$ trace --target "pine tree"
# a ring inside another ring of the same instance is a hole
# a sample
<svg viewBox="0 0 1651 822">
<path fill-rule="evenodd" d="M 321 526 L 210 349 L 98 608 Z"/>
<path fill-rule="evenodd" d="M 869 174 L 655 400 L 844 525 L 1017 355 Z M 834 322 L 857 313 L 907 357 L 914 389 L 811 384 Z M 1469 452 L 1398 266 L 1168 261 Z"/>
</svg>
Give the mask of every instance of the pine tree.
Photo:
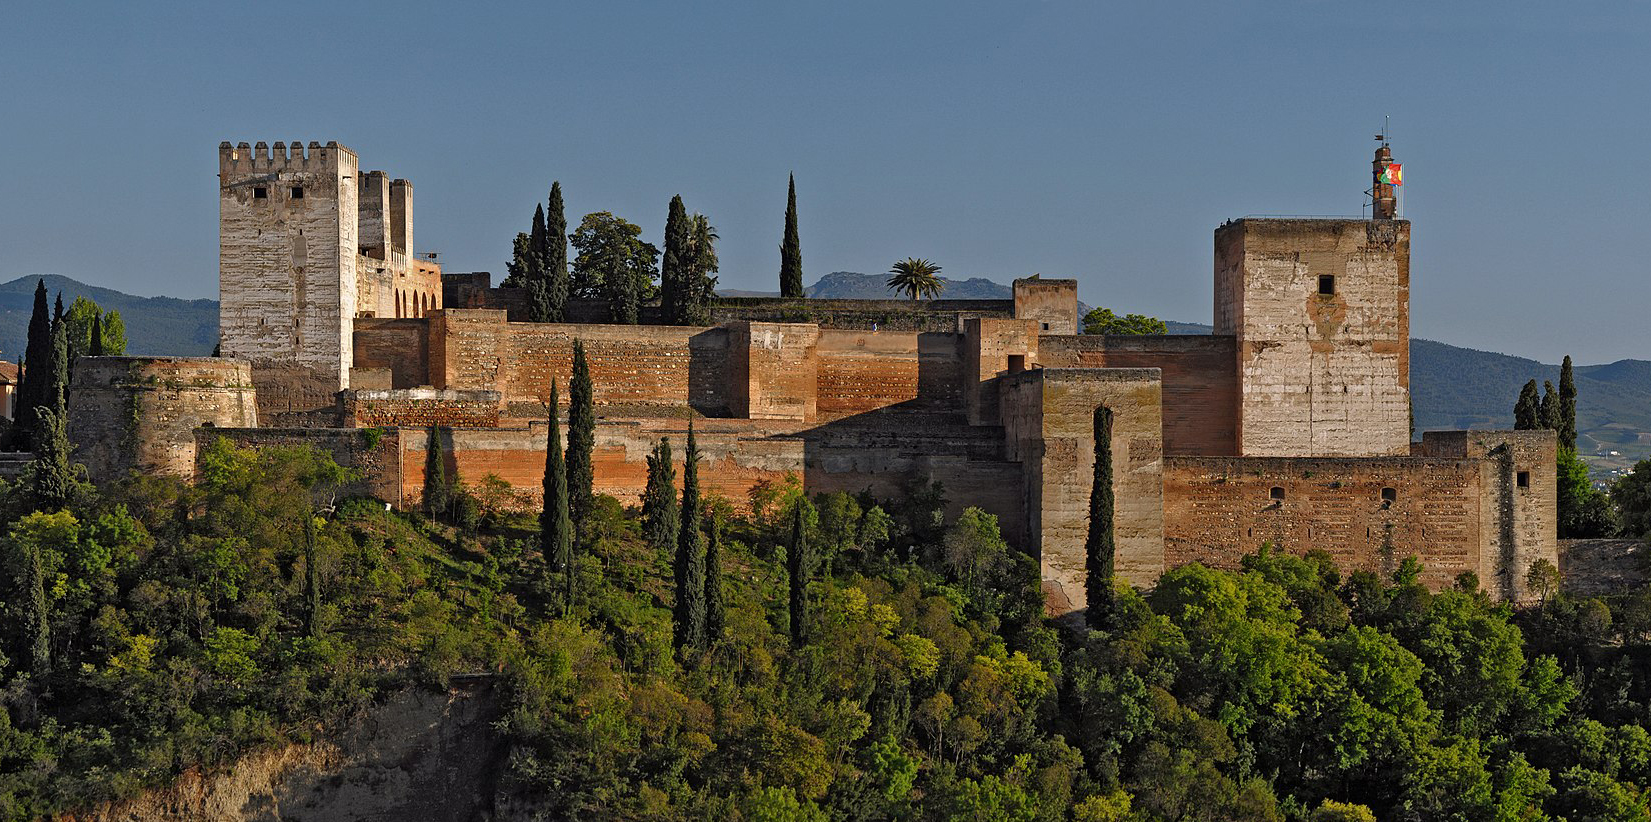
<svg viewBox="0 0 1651 822">
<path fill-rule="evenodd" d="M 319 572 L 317 566 L 317 531 L 315 521 L 315 514 L 312 510 L 305 515 L 305 553 L 307 608 L 305 628 L 308 636 L 315 637 L 320 636 L 320 623 L 319 619 L 322 603 L 320 588 Z"/>
<path fill-rule="evenodd" d="M 574 339 L 570 391 L 568 447 L 566 455 L 571 513 L 576 527 L 583 529 L 594 504 L 594 444 L 595 432 L 594 389 L 582 340 Z"/>
<path fill-rule="evenodd" d="M 691 233 L 689 219 L 680 194 L 670 200 L 664 234 L 664 248 L 660 271 L 660 290 L 661 306 L 665 324 L 685 325 L 691 300 L 689 277 Z"/>
<path fill-rule="evenodd" d="M 28 670 L 37 681 L 47 675 L 50 669 L 50 621 L 45 578 L 40 547 L 35 540 L 22 540 L 17 543 L 21 556 L 16 558 L 19 564 L 16 584 L 20 590 L 20 624 L 27 656 Z"/>
<path fill-rule="evenodd" d="M 713 510 L 707 510 L 703 520 L 707 537 L 705 548 L 705 595 L 706 635 L 707 645 L 713 645 L 722 639 L 726 626 L 726 615 L 721 583 L 720 556 L 722 545 L 722 518 Z"/>
<path fill-rule="evenodd" d="M 548 567 L 562 570 L 565 576 L 565 607 L 571 607 L 574 593 L 575 569 L 573 558 L 573 525 L 569 505 L 567 467 L 561 442 L 558 402 L 558 386 L 553 379 L 549 401 L 547 453 L 543 484 L 544 500 L 540 521 L 542 554 Z"/>
<path fill-rule="evenodd" d="M 1560 416 L 1559 435 L 1559 446 L 1574 451 L 1577 444 L 1576 412 L 1577 408 L 1577 390 L 1575 384 L 1571 357 L 1567 354 L 1562 361 L 1559 389 L 1559 412 Z"/>
<path fill-rule="evenodd" d="M 1558 431 L 1561 422 L 1560 411 L 1560 405 L 1557 393 L 1551 381 L 1544 381 L 1544 391 L 1539 404 L 1539 428 Z"/>
<path fill-rule="evenodd" d="M 789 586 L 788 600 L 791 638 L 794 646 L 800 647 L 806 643 L 811 633 L 808 592 L 808 588 L 813 568 L 813 559 L 807 536 L 807 500 L 798 500 L 794 508 L 791 536 L 787 551 Z"/>
<path fill-rule="evenodd" d="M 102 313 L 94 314 L 88 350 L 88 356 L 104 356 Z"/>
<path fill-rule="evenodd" d="M 1526 383 L 1522 389 L 1515 406 L 1514 413 L 1515 420 L 1514 425 L 1515 430 L 1534 430 L 1540 427 L 1540 397 L 1537 382 L 1533 379 Z"/>
<path fill-rule="evenodd" d="M 1100 628 L 1108 624 L 1113 607 L 1116 545 L 1115 538 L 1115 504 L 1113 484 L 1113 462 L 1112 447 L 1113 411 L 1103 406 L 1094 411 L 1094 463 L 1089 508 L 1089 524 L 1086 542 L 1086 596 L 1088 604 L 1088 623 L 1093 628 Z"/>
<path fill-rule="evenodd" d="M 781 248 L 780 288 L 782 297 L 795 299 L 804 297 L 803 276 L 795 193 L 794 174 L 788 180 L 788 197 L 783 238 Z"/>
<path fill-rule="evenodd" d="M 571 283 L 568 266 L 567 245 L 568 235 L 562 191 L 558 181 L 553 181 L 549 196 L 549 205 L 546 215 L 546 243 L 543 258 L 543 268 L 547 284 L 549 310 L 545 322 L 565 322 L 567 303 L 571 295 Z"/>
<path fill-rule="evenodd" d="M 679 531 L 674 566 L 676 580 L 675 631 L 676 644 L 679 651 L 686 648 L 703 649 L 706 643 L 705 561 L 702 525 L 703 511 L 699 494 L 697 466 L 699 455 L 692 425 L 690 420 L 685 457 Z"/>
<path fill-rule="evenodd" d="M 67 412 L 63 401 L 60 397 L 52 406 L 38 409 L 35 455 L 29 466 L 29 485 L 37 510 L 60 511 L 68 505 L 74 491 L 74 474 L 70 460 L 72 448 L 66 433 Z"/>
<path fill-rule="evenodd" d="M 642 515 L 644 536 L 655 553 L 662 558 L 674 556 L 678 543 L 680 523 L 677 497 L 674 485 L 675 475 L 668 438 L 662 437 L 647 459 L 648 469 L 648 481 L 642 499 Z"/>
<path fill-rule="evenodd" d="M 433 519 L 439 519 L 447 514 L 451 506 L 450 485 L 446 472 L 444 446 L 439 428 L 433 424 L 428 430 L 423 498 L 426 514 Z"/>
<path fill-rule="evenodd" d="M 33 448 L 39 408 L 49 407 L 48 399 L 51 374 L 51 353 L 54 345 L 47 292 L 42 279 L 37 282 L 24 359 L 28 367 L 23 370 L 17 398 L 15 418 L 21 448 Z"/>
</svg>

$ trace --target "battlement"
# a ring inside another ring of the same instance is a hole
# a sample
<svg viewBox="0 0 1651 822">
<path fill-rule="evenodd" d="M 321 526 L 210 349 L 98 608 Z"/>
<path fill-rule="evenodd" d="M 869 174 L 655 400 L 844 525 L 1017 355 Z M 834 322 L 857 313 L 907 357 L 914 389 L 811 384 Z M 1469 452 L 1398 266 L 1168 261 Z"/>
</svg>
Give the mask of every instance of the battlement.
<svg viewBox="0 0 1651 822">
<path fill-rule="evenodd" d="M 358 163 L 356 153 L 333 140 L 324 145 L 314 140 L 306 145 L 301 141 L 294 141 L 290 144 L 277 140 L 272 147 L 261 140 L 254 145 L 243 142 L 234 145 L 224 140 L 219 147 L 220 173 L 267 173 L 285 171 L 331 171 L 347 163 L 353 167 Z"/>
</svg>

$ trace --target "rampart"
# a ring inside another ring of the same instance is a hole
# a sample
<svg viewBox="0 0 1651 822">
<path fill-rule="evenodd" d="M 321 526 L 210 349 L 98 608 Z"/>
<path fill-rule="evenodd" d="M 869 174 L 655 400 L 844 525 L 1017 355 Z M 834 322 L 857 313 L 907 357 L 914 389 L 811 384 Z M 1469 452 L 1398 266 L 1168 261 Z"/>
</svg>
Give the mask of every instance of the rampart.
<svg viewBox="0 0 1651 822">
<path fill-rule="evenodd" d="M 95 479 L 122 478 L 132 471 L 192 475 L 195 460 L 193 431 L 203 426 L 250 427 L 259 425 L 250 366 L 242 361 L 214 358 L 116 357 L 82 357 L 77 360 L 69 393 L 68 436 L 77 446 L 75 457 Z"/>
<path fill-rule="evenodd" d="M 1115 368 L 1159 368 L 1163 383 L 1163 434 L 1165 455 L 1232 455 L 1237 453 L 1236 431 L 1238 406 L 1236 340 L 1230 336 L 1196 335 L 1078 335 L 1042 337 L 1039 341 L 1039 360 L 1048 367 Z"/>
</svg>

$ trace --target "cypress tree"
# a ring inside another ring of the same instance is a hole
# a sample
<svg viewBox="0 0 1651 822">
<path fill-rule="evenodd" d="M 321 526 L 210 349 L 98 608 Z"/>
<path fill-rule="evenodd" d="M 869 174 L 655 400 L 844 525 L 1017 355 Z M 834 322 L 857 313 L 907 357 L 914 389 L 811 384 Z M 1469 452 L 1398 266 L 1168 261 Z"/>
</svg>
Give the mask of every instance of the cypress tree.
<svg viewBox="0 0 1651 822">
<path fill-rule="evenodd" d="M 594 404 L 594 390 L 582 341 L 577 338 L 574 342 L 570 390 L 569 429 L 566 457 L 571 515 L 576 526 L 583 529 L 594 503 L 594 465 L 593 460 L 595 423 Z"/>
<path fill-rule="evenodd" d="M 316 566 L 317 560 L 317 532 L 315 522 L 315 515 L 312 510 L 305 515 L 305 554 L 307 603 L 306 624 L 306 632 L 310 637 L 320 636 L 319 616 L 322 603 L 318 570 Z"/>
<path fill-rule="evenodd" d="M 644 492 L 642 505 L 643 531 L 650 546 L 660 557 L 672 557 L 676 551 L 680 525 L 678 505 L 674 483 L 675 475 L 668 438 L 662 437 L 648 457 L 648 482 Z"/>
<path fill-rule="evenodd" d="M 558 181 L 553 181 L 549 196 L 549 205 L 546 215 L 546 243 L 543 258 L 543 268 L 547 284 L 549 312 L 546 321 L 553 322 L 564 322 L 566 305 L 570 297 L 571 285 L 568 267 L 567 245 L 568 235 L 562 192 Z"/>
<path fill-rule="evenodd" d="M 528 293 L 528 319 L 532 322 L 547 322 L 551 320 L 553 308 L 547 264 L 548 259 L 549 239 L 543 205 L 536 206 L 529 243 L 531 253 L 529 263 L 526 267 L 525 283 Z"/>
<path fill-rule="evenodd" d="M 40 546 L 33 539 L 18 541 L 18 550 L 22 553 L 17 559 L 19 564 L 17 584 L 20 589 L 20 600 L 22 639 L 27 655 L 27 670 L 38 680 L 50 672 L 50 621 Z"/>
<path fill-rule="evenodd" d="M 794 174 L 788 178 L 788 194 L 784 233 L 781 248 L 780 288 L 782 297 L 795 299 L 804 297 L 803 275 L 798 228 Z"/>
<path fill-rule="evenodd" d="M 1514 413 L 1515 420 L 1514 425 L 1515 430 L 1533 430 L 1540 427 L 1540 397 L 1537 382 L 1533 379 L 1526 383 L 1522 389 L 1515 406 Z"/>
<path fill-rule="evenodd" d="M 1544 381 L 1544 392 L 1539 404 L 1539 428 L 1558 431 L 1561 421 L 1558 395 L 1551 381 Z"/>
<path fill-rule="evenodd" d="M 55 315 L 51 326 L 52 336 L 52 346 L 50 350 L 50 383 L 43 404 L 48 407 L 57 407 L 66 401 L 70 376 L 70 352 L 67 333 L 67 324 L 63 309 L 61 294 L 57 296 Z"/>
<path fill-rule="evenodd" d="M 1112 447 L 1113 411 L 1103 406 L 1094 411 L 1094 463 L 1089 508 L 1089 523 L 1086 544 L 1086 596 L 1088 604 L 1088 622 L 1092 628 L 1103 627 L 1109 620 L 1113 605 L 1116 545 L 1115 540 L 1115 505 L 1113 483 L 1113 462 Z"/>
<path fill-rule="evenodd" d="M 38 409 L 35 457 L 29 468 L 30 488 L 38 510 L 57 511 L 67 506 L 73 493 L 74 477 L 70 461 L 71 447 L 66 432 L 67 413 L 61 397 L 51 406 Z"/>
<path fill-rule="evenodd" d="M 28 364 L 22 375 L 18 393 L 15 417 L 20 445 L 25 448 L 33 448 L 38 409 L 47 406 L 48 386 L 52 371 L 49 365 L 54 344 L 46 289 L 42 278 L 37 283 L 23 362 Z"/>
<path fill-rule="evenodd" d="M 1577 442 L 1576 414 L 1577 402 L 1577 390 L 1575 384 L 1571 357 L 1567 354 L 1562 361 L 1559 389 L 1559 412 L 1560 416 L 1559 435 L 1559 446 L 1575 451 Z"/>
<path fill-rule="evenodd" d="M 88 356 L 104 356 L 102 312 L 100 311 L 94 314 L 91 329 L 88 350 Z"/>
<path fill-rule="evenodd" d="M 546 462 L 543 483 L 544 498 L 540 521 L 541 535 L 541 551 L 548 568 L 561 570 L 564 574 L 566 599 L 565 606 L 571 607 L 574 589 L 575 573 L 573 558 L 573 526 L 569 508 L 567 470 L 561 439 L 558 403 L 558 386 L 553 379 L 549 403 Z"/>
<path fill-rule="evenodd" d="M 704 578 L 705 576 L 705 617 L 707 646 L 722 640 L 726 625 L 726 616 L 721 583 L 720 558 L 722 543 L 722 519 L 714 510 L 707 510 L 703 520 L 706 534 Z"/>
<path fill-rule="evenodd" d="M 529 236 L 530 240 L 530 249 L 533 253 L 542 257 L 548 248 L 547 237 L 547 229 L 544 205 L 536 205 Z"/>
<path fill-rule="evenodd" d="M 428 430 L 423 500 L 427 515 L 437 520 L 448 512 L 451 503 L 449 482 L 446 473 L 444 448 L 439 428 L 433 424 Z"/>
<path fill-rule="evenodd" d="M 507 287 L 527 287 L 531 271 L 535 266 L 531 234 L 519 232 L 514 238 L 511 259 L 507 264 L 507 275 L 501 285 Z"/>
<path fill-rule="evenodd" d="M 698 449 L 690 419 L 685 455 L 684 477 L 677 548 L 674 566 L 676 580 L 675 637 L 678 650 L 688 648 L 703 649 L 706 641 L 705 563 L 703 534 L 701 529 L 702 511 L 697 476 Z"/>
<path fill-rule="evenodd" d="M 676 325 L 685 324 L 692 297 L 689 286 L 690 248 L 691 237 L 689 219 L 680 194 L 670 200 L 664 234 L 664 248 L 660 271 L 660 287 L 661 307 L 666 323 Z"/>
<path fill-rule="evenodd" d="M 811 631 L 808 596 L 808 585 L 812 572 L 813 560 L 807 536 L 806 500 L 799 499 L 794 508 L 791 537 L 787 553 L 789 584 L 789 610 L 791 638 L 795 647 L 806 643 Z"/>
</svg>

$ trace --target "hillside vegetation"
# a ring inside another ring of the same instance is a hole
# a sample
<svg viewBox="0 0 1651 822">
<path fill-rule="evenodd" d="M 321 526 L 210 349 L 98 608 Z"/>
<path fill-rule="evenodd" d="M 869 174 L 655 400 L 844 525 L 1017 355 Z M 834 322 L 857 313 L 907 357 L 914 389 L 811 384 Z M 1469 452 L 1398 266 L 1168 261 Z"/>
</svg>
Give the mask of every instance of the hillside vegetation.
<svg viewBox="0 0 1651 822">
<path fill-rule="evenodd" d="M 915 486 L 899 499 L 803 495 L 796 484 L 762 485 L 746 500 L 713 500 L 728 523 L 720 582 L 727 608 L 724 633 L 704 651 L 673 651 L 670 559 L 648 547 L 635 514 L 600 496 L 579 544 L 573 598 L 538 555 L 535 517 L 509 513 L 509 492 L 483 481 L 454 526 L 332 496 L 344 473 L 313 450 L 239 451 L 220 443 L 207 452 L 199 485 L 141 476 L 105 493 L 82 487 L 66 510 L 35 511 L 24 485 L 1 488 L 6 656 L 0 671 L 0 819 L 21 820 L 140 792 L 192 768 L 227 769 L 248 753 L 311 737 L 409 685 L 437 686 L 460 673 L 494 675 L 502 692 L 508 763 L 495 789 L 515 818 L 647 820 L 1197 820 L 1494 819 L 1645 820 L 1651 773 L 1651 591 L 1581 602 L 1553 592 L 1543 607 L 1518 614 L 1488 601 L 1470 576 L 1442 594 L 1420 588 L 1412 560 L 1390 580 L 1336 572 L 1327 556 L 1252 555 L 1238 573 L 1193 565 L 1169 572 L 1150 593 L 1121 591 L 1110 631 L 1064 631 L 1043 618 L 1037 563 L 1005 544 L 992 517 L 974 509 L 948 521 L 943 487 Z M 820 565 L 808 572 L 808 639 L 793 640 L 785 551 L 799 513 Z"/>
<path fill-rule="evenodd" d="M 121 312 L 128 335 L 127 354 L 135 355 L 207 356 L 217 343 L 218 303 L 214 300 L 183 300 L 165 297 L 145 298 L 110 289 L 87 285 L 71 278 L 56 275 L 34 276 L 30 275 L 0 284 L 0 357 L 15 363 L 25 348 L 34 292 L 38 281 L 42 279 L 53 296 L 61 293 L 65 306 L 72 304 L 76 297 L 87 297 L 103 309 Z"/>
</svg>

